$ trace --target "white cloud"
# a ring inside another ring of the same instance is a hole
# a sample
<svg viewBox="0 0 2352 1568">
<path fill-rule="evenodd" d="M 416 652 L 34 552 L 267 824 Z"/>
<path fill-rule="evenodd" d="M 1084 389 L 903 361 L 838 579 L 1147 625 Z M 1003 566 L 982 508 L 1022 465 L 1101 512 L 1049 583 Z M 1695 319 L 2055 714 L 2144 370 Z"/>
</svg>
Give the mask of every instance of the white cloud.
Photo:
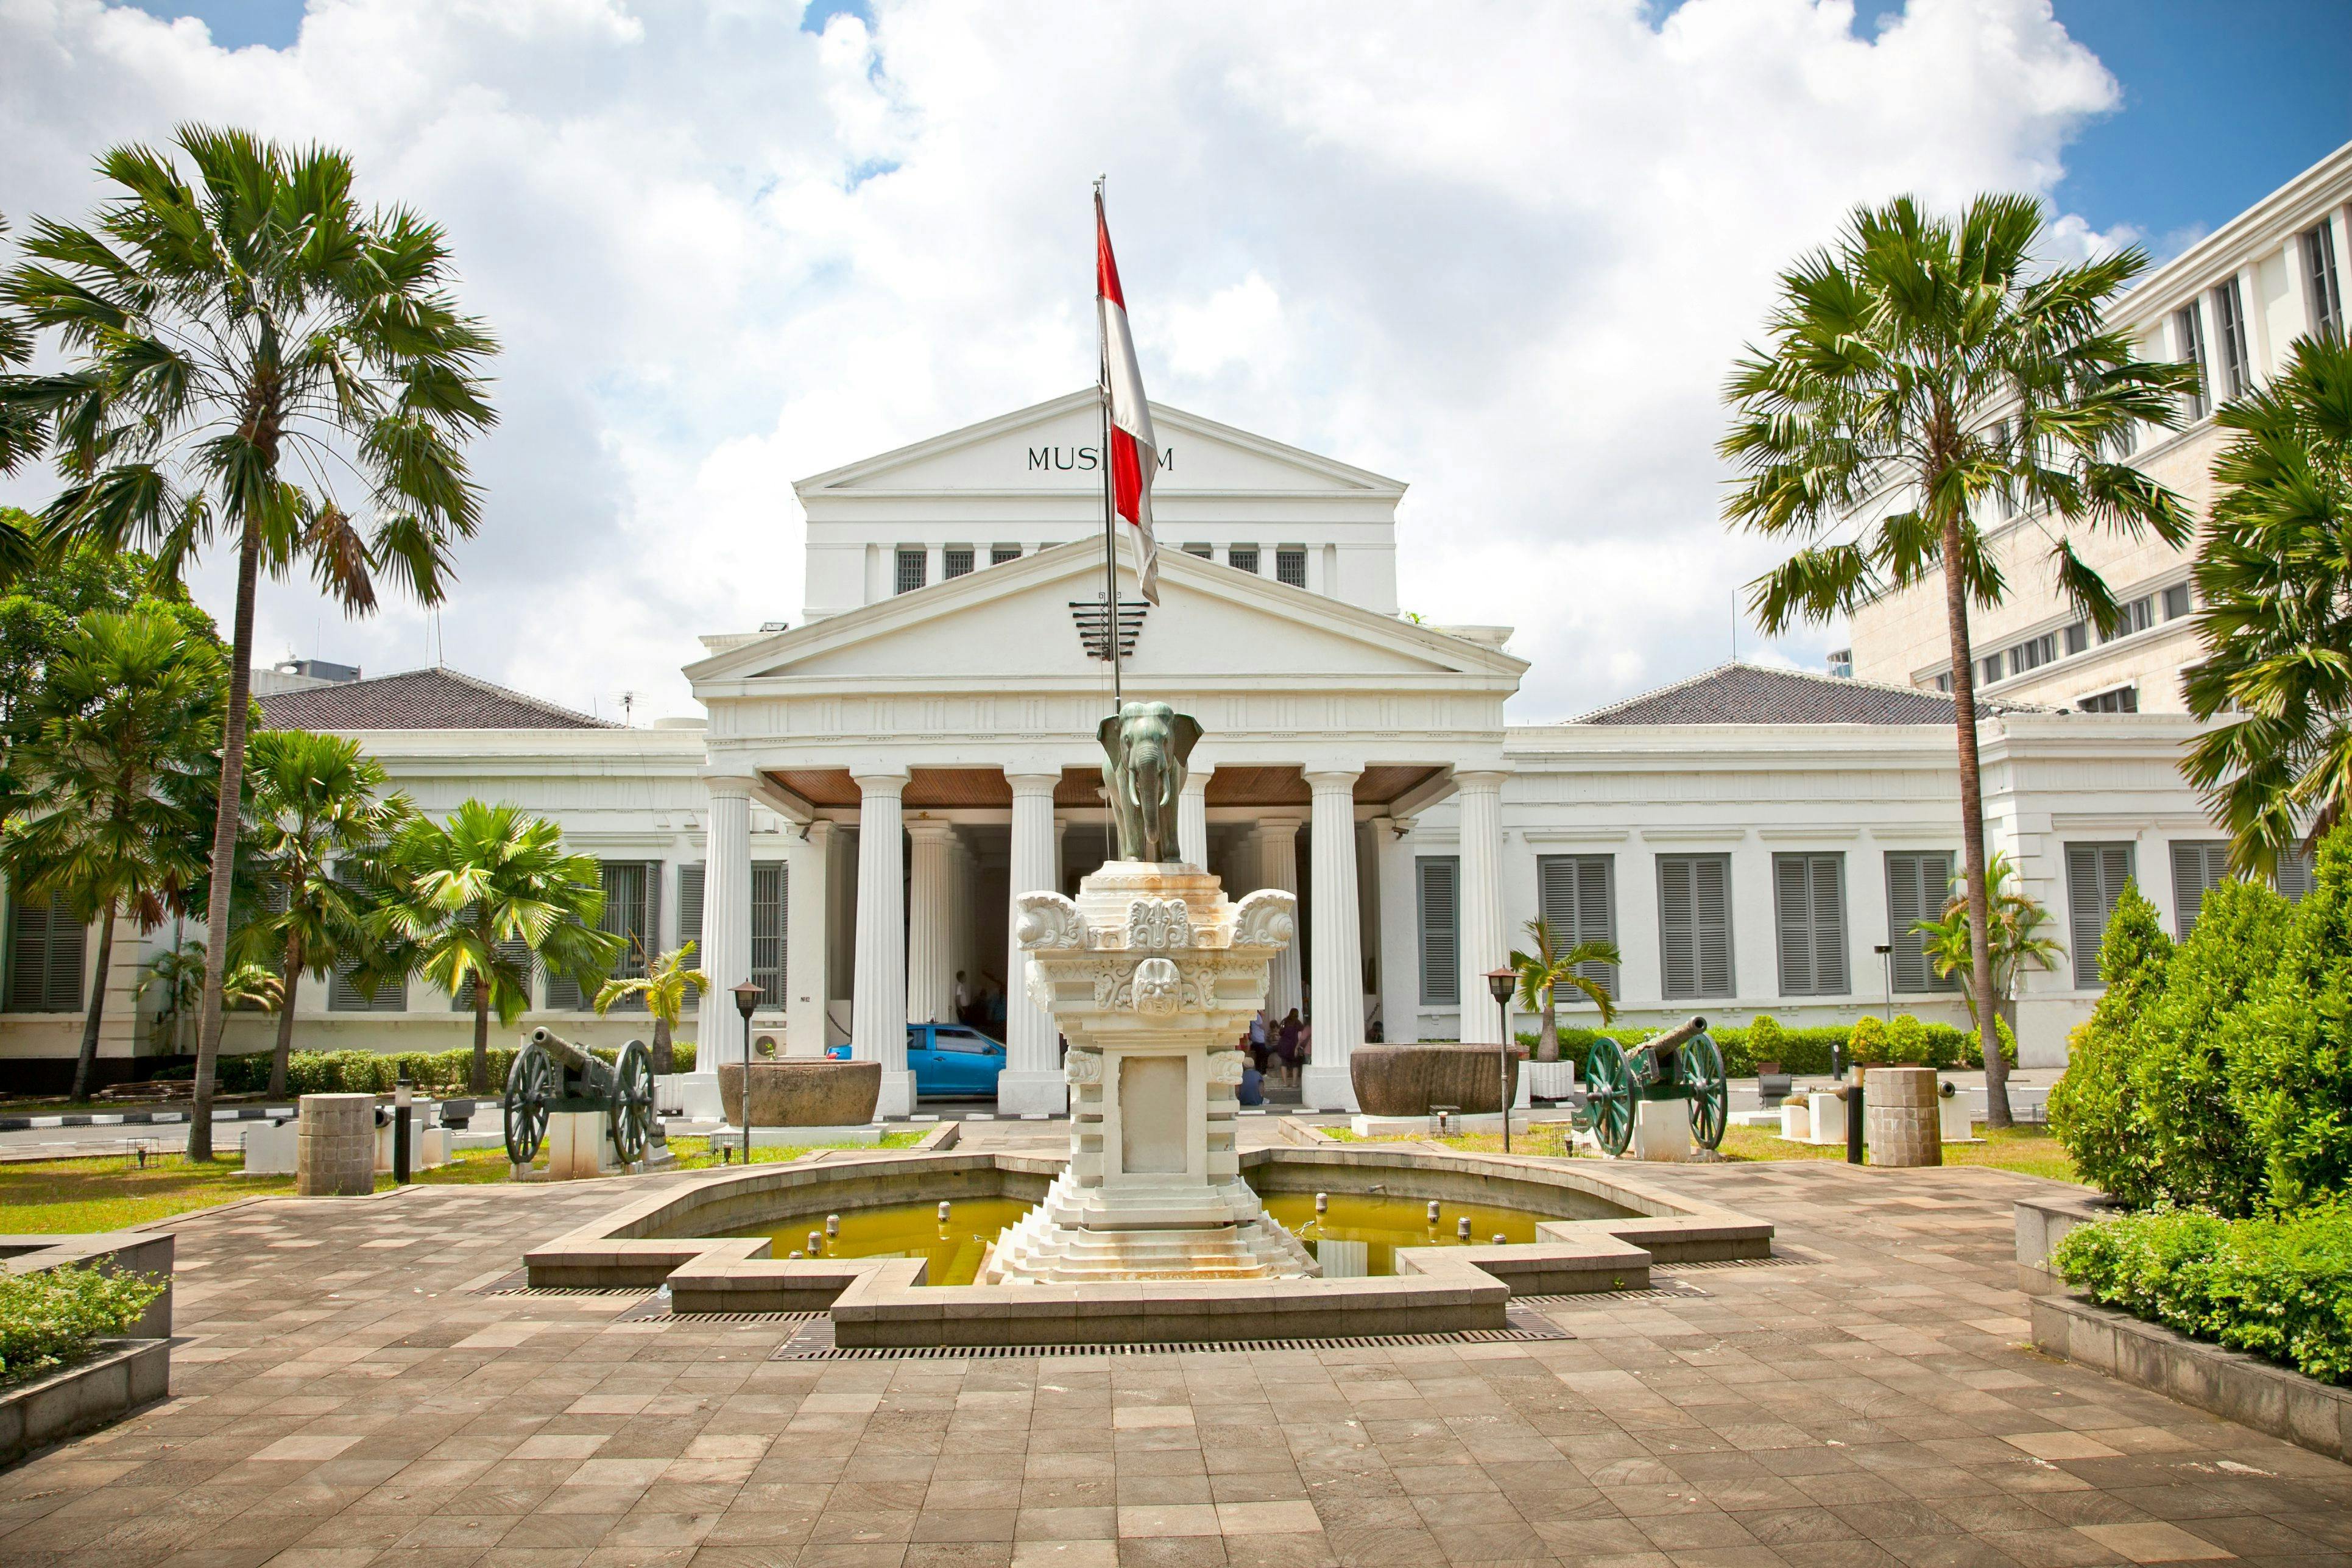
<svg viewBox="0 0 2352 1568">
<path fill-rule="evenodd" d="M 1722 532 L 1717 390 L 1727 359 L 1758 327 L 1778 267 L 1830 237 L 1848 206 L 1905 189 L 1948 205 L 1980 188 L 2051 189 L 2067 134 L 2116 102 L 2116 84 L 2035 0 L 1922 0 L 1865 43 L 1841 0 L 1690 0 L 1659 20 L 1643 0 L 1542 7 L 1462 4 L 1433 14 L 1346 5 L 1004 6 L 895 0 L 805 34 L 793 7 L 725 0 L 315 0 L 293 48 L 219 51 L 201 30 L 83 0 L 0 0 L 0 212 L 78 215 L 92 204 L 97 150 L 198 118 L 348 147 L 373 196 L 412 204 L 447 225 L 471 304 L 499 330 L 501 426 L 478 451 L 491 512 L 442 623 L 451 663 L 607 713 L 625 689 L 681 711 L 695 634 L 797 616 L 801 569 L 791 479 L 1083 384 L 1093 374 L 1087 179 L 1109 172 L 1125 276 L 1155 396 L 1412 481 L 1401 542 L 1411 606 L 1439 621 L 1511 622 L 1536 668 L 1516 711 L 1554 717 L 1675 678 L 1724 656 L 1736 586 L 1770 562 L 1769 547 Z M 266 594 L 260 645 L 405 668 L 428 647 L 417 612 L 344 626 L 295 584 Z M 1780 645 L 1808 666 L 1837 637 L 1826 629 Z M 226 577 L 213 563 L 199 587 L 220 604 Z M 2069 247 L 2110 243 L 2070 219 Z"/>
</svg>

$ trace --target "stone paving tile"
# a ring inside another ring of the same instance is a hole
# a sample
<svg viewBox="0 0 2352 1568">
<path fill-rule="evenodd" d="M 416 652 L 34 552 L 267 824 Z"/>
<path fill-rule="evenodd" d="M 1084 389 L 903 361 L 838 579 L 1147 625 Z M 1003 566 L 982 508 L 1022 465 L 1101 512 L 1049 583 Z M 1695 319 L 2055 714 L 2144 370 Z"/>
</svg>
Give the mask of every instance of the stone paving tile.
<svg viewBox="0 0 2352 1568">
<path fill-rule="evenodd" d="M 671 1178 L 510 1189 L 422 1188 L 385 1199 L 270 1202 L 174 1222 L 182 1264 L 173 1398 L 140 1417 L 0 1474 L 0 1561 L 12 1568 L 1425 1568 L 1518 1563 L 1706 1568 L 1718 1564 L 1888 1565 L 2352 1563 L 2352 1470 L 2032 1352 L 2011 1266 L 2009 1202 L 2034 1181 L 1985 1170 L 1884 1172 L 1811 1164 L 1648 1170 L 1651 1178 L 1772 1220 L 1806 1266 L 1697 1272 L 1706 1297 L 1557 1308 L 1573 1340 L 1511 1344 L 896 1363 L 771 1363 L 784 1325 L 620 1323 L 632 1298 L 494 1298 L 470 1292 L 516 1268 L 520 1251 Z"/>
</svg>

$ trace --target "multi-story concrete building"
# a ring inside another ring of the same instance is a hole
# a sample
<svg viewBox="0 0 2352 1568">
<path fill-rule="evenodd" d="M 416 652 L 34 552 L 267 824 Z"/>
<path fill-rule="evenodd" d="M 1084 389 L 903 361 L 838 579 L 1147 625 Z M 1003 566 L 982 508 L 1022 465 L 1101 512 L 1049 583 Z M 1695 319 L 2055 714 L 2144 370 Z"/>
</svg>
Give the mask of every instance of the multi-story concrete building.
<svg viewBox="0 0 2352 1568">
<path fill-rule="evenodd" d="M 2347 269 L 2352 268 L 2352 144 L 2346 145 L 2145 278 L 2118 302 L 2113 319 L 2132 335 L 2143 357 L 2193 363 L 2203 372 L 2204 391 L 2185 400 L 2180 427 L 2141 431 L 2131 460 L 2184 498 L 2202 521 L 2212 500 L 2211 468 L 2227 435 L 2213 421 L 2217 407 L 2277 375 L 2298 337 L 2345 331 Z M 2046 515 L 2029 512 L 1980 521 L 2010 586 L 2004 604 L 1971 616 L 1971 640 L 1980 693 L 2004 700 L 2091 711 L 2184 711 L 2181 676 L 2202 658 L 2193 622 L 2192 552 L 2087 530 L 2074 531 L 2074 548 L 2107 581 L 2130 618 L 2128 626 L 2110 636 L 2087 624 L 2059 592 L 2046 560 L 2054 525 Z M 1852 621 L 1852 673 L 1859 678 L 1948 691 L 1950 672 L 1944 593 L 1940 574 L 1858 609 Z"/>
</svg>

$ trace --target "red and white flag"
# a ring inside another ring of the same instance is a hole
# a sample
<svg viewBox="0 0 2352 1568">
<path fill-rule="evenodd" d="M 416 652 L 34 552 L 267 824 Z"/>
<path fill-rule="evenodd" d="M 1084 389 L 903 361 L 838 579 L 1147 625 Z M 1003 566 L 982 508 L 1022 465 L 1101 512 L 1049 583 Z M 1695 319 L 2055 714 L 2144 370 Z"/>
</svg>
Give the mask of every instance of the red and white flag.
<svg viewBox="0 0 2352 1568">
<path fill-rule="evenodd" d="M 1100 187 L 1097 188 L 1098 301 L 1102 344 L 1102 385 L 1107 405 L 1110 468 L 1116 513 L 1131 527 L 1139 591 L 1146 601 L 1157 605 L 1156 542 L 1151 523 L 1150 489 L 1158 466 L 1156 441 L 1143 389 L 1103 208 Z"/>
</svg>

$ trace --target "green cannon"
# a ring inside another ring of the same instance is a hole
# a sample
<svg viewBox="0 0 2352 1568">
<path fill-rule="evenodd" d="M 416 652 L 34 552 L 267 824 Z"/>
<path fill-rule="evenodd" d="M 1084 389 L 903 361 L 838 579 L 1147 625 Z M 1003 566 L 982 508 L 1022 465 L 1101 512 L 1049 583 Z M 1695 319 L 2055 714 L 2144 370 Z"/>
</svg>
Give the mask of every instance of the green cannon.
<svg viewBox="0 0 2352 1568">
<path fill-rule="evenodd" d="M 1683 1100 L 1688 1101 L 1693 1142 L 1711 1150 L 1718 1148 L 1727 1120 L 1727 1086 L 1721 1051 L 1707 1031 L 1705 1017 L 1696 1017 L 1628 1050 L 1605 1036 L 1594 1043 L 1586 1060 L 1585 1106 L 1571 1118 L 1577 1131 L 1590 1133 L 1611 1156 L 1622 1156 L 1630 1143 L 1638 1101 Z"/>
<path fill-rule="evenodd" d="M 528 1165 L 537 1157 L 546 1135 L 551 1113 L 603 1113 L 614 1154 L 625 1166 L 643 1161 L 654 1131 L 654 1076 L 650 1050 L 643 1041 L 630 1040 L 611 1064 L 541 1027 L 534 1029 L 513 1060 L 507 1081 L 503 1103 L 505 1148 L 514 1165 Z"/>
</svg>

